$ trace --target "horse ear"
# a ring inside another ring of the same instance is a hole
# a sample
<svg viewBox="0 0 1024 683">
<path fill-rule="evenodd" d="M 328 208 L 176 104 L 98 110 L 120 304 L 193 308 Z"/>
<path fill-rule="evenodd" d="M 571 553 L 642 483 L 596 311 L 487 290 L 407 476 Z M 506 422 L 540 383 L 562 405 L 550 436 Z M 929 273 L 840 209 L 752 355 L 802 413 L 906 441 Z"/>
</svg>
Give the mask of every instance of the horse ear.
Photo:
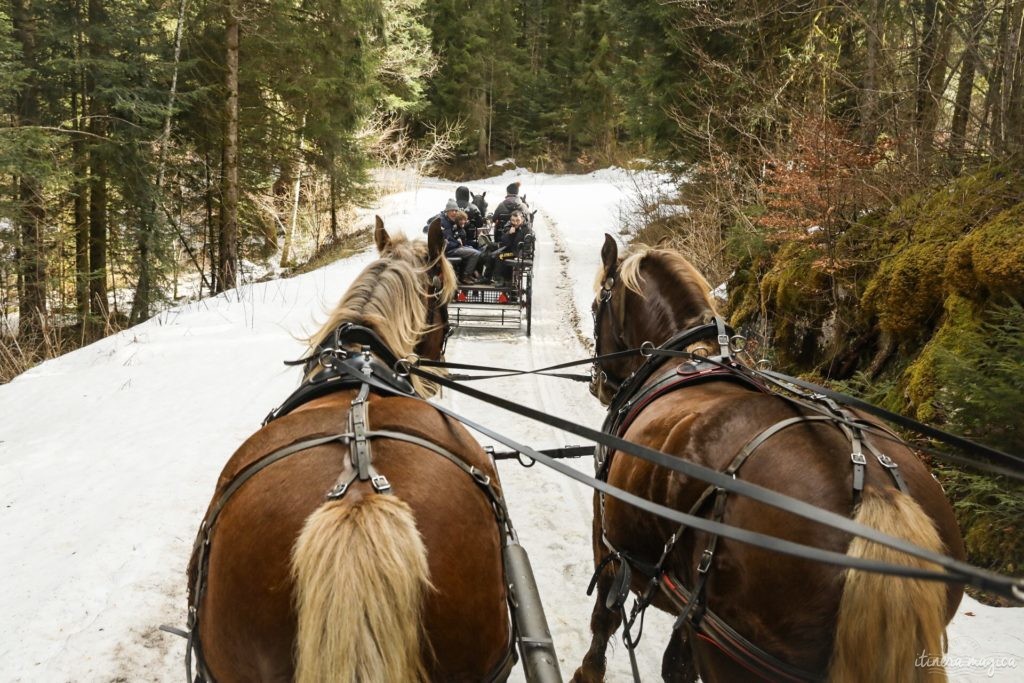
<svg viewBox="0 0 1024 683">
<path fill-rule="evenodd" d="M 487 191 L 484 191 L 480 196 L 482 199 L 486 197 Z"/>
<path fill-rule="evenodd" d="M 389 235 L 384 228 L 384 223 L 382 219 L 379 215 L 375 215 L 375 224 L 374 239 L 379 253 L 383 254 L 386 249 L 390 246 L 391 240 Z"/>
<path fill-rule="evenodd" d="M 602 261 L 605 273 L 609 273 L 613 272 L 617 265 L 618 259 L 618 247 L 615 238 L 606 233 L 603 247 L 601 253 Z"/>
<path fill-rule="evenodd" d="M 429 224 L 427 241 L 428 247 L 428 255 L 431 262 L 443 255 L 445 248 L 445 241 L 440 219 L 438 216 Z"/>
</svg>

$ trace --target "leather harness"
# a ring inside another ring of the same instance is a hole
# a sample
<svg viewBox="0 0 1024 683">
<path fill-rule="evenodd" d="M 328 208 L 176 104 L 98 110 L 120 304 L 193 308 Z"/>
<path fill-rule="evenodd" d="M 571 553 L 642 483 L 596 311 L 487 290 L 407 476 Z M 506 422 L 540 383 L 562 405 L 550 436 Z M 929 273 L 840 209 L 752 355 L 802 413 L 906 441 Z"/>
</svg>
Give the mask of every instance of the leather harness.
<svg viewBox="0 0 1024 683">
<path fill-rule="evenodd" d="M 719 537 L 712 533 L 695 568 L 695 584 L 691 590 L 665 566 L 670 554 L 689 527 L 681 524 L 665 543 L 659 559 L 653 564 L 615 547 L 605 532 L 605 493 L 599 492 L 599 520 L 602 541 L 609 553 L 596 568 L 587 593 L 591 595 L 602 572 L 611 561 L 619 563 L 606 603 L 608 609 L 621 612 L 626 647 L 629 652 L 635 681 L 640 679 L 634 652 L 642 633 L 644 612 L 659 590 L 680 610 L 672 630 L 686 626 L 683 638 L 695 637 L 717 647 L 721 652 L 752 672 L 771 679 L 797 682 L 826 680 L 826 673 L 807 671 L 783 661 L 748 640 L 707 607 L 706 591 Z M 620 437 L 647 406 L 660 397 L 683 388 L 710 381 L 734 381 L 761 393 L 772 393 L 768 385 L 744 371 L 732 354 L 731 331 L 717 315 L 710 323 L 678 333 L 657 349 L 678 352 L 706 340 L 717 344 L 721 354 L 707 359 L 693 351 L 688 360 L 655 376 L 663 357 L 654 353 L 653 343 L 644 342 L 646 360 L 617 387 L 601 431 Z M 855 508 L 863 491 L 866 460 L 863 451 L 865 446 L 890 474 L 900 491 L 908 492 L 897 464 L 867 441 L 857 423 L 862 420 L 824 395 L 813 394 L 811 404 L 783 396 L 788 401 L 820 414 L 801 414 L 775 423 L 751 437 L 722 472 L 735 478 L 743 465 L 768 439 L 797 424 L 824 423 L 840 428 L 850 441 L 853 472 L 852 499 Z M 709 484 L 690 507 L 689 515 L 700 515 L 712 497 L 710 520 L 722 522 L 728 491 Z M 594 315 L 596 341 L 605 308 L 610 308 L 615 273 L 605 279 Z M 633 567 L 649 578 L 647 587 L 636 600 L 628 617 L 625 609 Z M 614 451 L 600 444 L 595 453 L 596 478 L 607 482 Z M 603 382 L 614 383 L 596 363 L 593 374 Z M 635 637 L 629 632 L 639 618 L 639 631 Z"/>
<path fill-rule="evenodd" d="M 199 529 L 193 550 L 197 561 L 188 610 L 187 630 L 161 627 L 186 638 L 186 675 L 191 683 L 193 651 L 197 669 L 196 681 L 215 682 L 203 659 L 198 632 L 198 614 L 206 586 L 210 548 L 217 519 L 228 501 L 250 478 L 272 464 L 292 455 L 329 443 L 340 443 L 349 447 L 350 467 L 344 467 L 338 479 L 325 495 L 328 500 L 340 500 L 356 481 L 369 482 L 375 493 L 387 495 L 393 491 L 390 482 L 374 468 L 371 442 L 375 439 L 389 439 L 413 444 L 431 451 L 451 462 L 471 478 L 488 499 L 503 537 L 503 545 L 517 541 L 504 500 L 492 484 L 489 475 L 443 447 L 423 438 L 391 430 L 372 430 L 369 423 L 368 397 L 371 390 L 384 395 L 419 397 L 408 380 L 391 369 L 402 364 L 371 329 L 345 322 L 331 337 L 333 345 L 321 346 L 313 356 L 290 364 L 306 364 L 308 379 L 263 421 L 264 425 L 315 399 L 337 391 L 358 388 L 359 392 L 350 405 L 346 432 L 302 441 L 280 448 L 260 458 L 239 471 L 218 499 Z M 505 681 L 517 661 L 515 621 L 511 620 L 512 632 L 505 656 L 484 681 Z M 361 346 L 358 352 L 346 350 L 354 344 Z M 516 606 L 509 595 L 510 611 Z"/>
</svg>

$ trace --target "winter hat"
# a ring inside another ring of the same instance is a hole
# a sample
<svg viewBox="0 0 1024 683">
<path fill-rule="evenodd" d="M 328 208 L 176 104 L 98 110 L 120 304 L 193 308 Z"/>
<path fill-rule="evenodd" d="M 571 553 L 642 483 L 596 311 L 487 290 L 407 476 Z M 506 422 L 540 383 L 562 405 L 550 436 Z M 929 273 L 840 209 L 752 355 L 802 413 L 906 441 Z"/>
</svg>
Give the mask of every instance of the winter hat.
<svg viewBox="0 0 1024 683">
<path fill-rule="evenodd" d="M 453 199 L 449 199 L 445 207 L 444 211 L 446 212 L 455 210 L 459 210 L 459 206 L 457 202 Z"/>
<path fill-rule="evenodd" d="M 521 183 L 518 181 L 516 181 L 511 184 L 507 186 L 506 190 L 507 194 L 512 195 L 518 195 Z"/>
<path fill-rule="evenodd" d="M 461 186 L 456 189 L 455 197 L 456 195 L 456 200 L 460 208 L 465 208 L 470 202 L 470 196 L 471 194 L 469 188 L 465 186 Z"/>
</svg>

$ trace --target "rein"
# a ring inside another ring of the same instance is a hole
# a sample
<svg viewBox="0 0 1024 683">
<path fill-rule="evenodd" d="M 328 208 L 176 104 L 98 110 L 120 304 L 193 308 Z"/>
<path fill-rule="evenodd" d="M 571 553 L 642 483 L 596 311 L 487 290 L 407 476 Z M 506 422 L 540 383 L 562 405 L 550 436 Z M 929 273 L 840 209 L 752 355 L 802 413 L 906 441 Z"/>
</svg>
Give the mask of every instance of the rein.
<svg viewBox="0 0 1024 683">
<path fill-rule="evenodd" d="M 934 563 L 949 571 L 941 572 L 856 558 L 714 522 L 653 503 L 560 463 L 547 455 L 517 442 L 445 407 L 432 403 L 435 408 L 483 434 L 588 486 L 658 516 L 690 526 L 698 530 L 801 558 L 859 570 L 952 583 L 963 583 L 1019 601 L 1024 601 L 1024 580 L 1003 576 L 919 547 L 805 502 L 722 473 L 698 464 L 685 461 L 656 450 L 509 401 L 411 366 L 410 372 L 458 392 L 617 450 L 754 500 Z"/>
</svg>

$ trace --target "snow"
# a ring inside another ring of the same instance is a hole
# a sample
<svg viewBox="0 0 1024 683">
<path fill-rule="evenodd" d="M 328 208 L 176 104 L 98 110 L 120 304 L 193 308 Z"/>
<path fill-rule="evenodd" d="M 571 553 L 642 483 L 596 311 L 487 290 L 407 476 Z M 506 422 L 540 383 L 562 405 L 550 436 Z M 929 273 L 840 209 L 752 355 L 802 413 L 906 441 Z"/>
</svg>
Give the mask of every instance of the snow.
<svg viewBox="0 0 1024 683">
<path fill-rule="evenodd" d="M 3 500 L 0 557 L 7 587 L 0 597 L 0 681 L 180 681 L 185 642 L 157 630 L 157 625 L 185 623 L 185 569 L 194 536 L 224 461 L 298 382 L 298 372 L 279 363 L 303 353 L 302 337 L 314 331 L 361 268 L 375 256 L 367 252 L 296 278 L 248 285 L 224 295 L 174 308 L 143 324 L 36 367 L 0 389 L 0 492 Z M 613 232 L 632 183 L 628 172 L 612 168 L 581 176 L 543 175 L 512 168 L 500 177 L 465 184 L 495 205 L 512 179 L 521 180 L 528 199 L 539 210 L 533 337 L 514 332 L 459 330 L 449 344 L 448 360 L 533 368 L 583 357 L 589 353 L 580 337 L 589 337 L 592 288 L 604 232 Z M 572 675 L 588 645 L 591 601 L 584 592 L 591 573 L 591 493 L 539 465 L 529 470 L 505 461 L 499 466 L 512 518 L 531 557 L 565 678 Z M 1024 659 L 1024 609 L 994 609 L 965 598 L 950 628 L 949 674 L 955 681 L 1020 680 Z M 599 426 L 605 413 L 583 385 L 550 378 L 518 377 L 490 381 L 488 390 L 591 426 Z M 368 224 L 378 212 L 389 226 L 417 237 L 426 218 L 440 209 L 457 184 L 430 178 L 405 183 L 360 217 Z M 555 429 L 520 419 L 451 392 L 441 399 L 445 404 L 538 448 L 579 442 Z M 671 619 L 652 609 L 638 653 L 644 680 L 657 680 Z M 625 648 L 616 639 L 610 650 L 608 681 L 631 681 Z M 590 459 L 569 462 L 589 474 Z M 524 680 L 521 667 L 512 680 Z"/>
</svg>

